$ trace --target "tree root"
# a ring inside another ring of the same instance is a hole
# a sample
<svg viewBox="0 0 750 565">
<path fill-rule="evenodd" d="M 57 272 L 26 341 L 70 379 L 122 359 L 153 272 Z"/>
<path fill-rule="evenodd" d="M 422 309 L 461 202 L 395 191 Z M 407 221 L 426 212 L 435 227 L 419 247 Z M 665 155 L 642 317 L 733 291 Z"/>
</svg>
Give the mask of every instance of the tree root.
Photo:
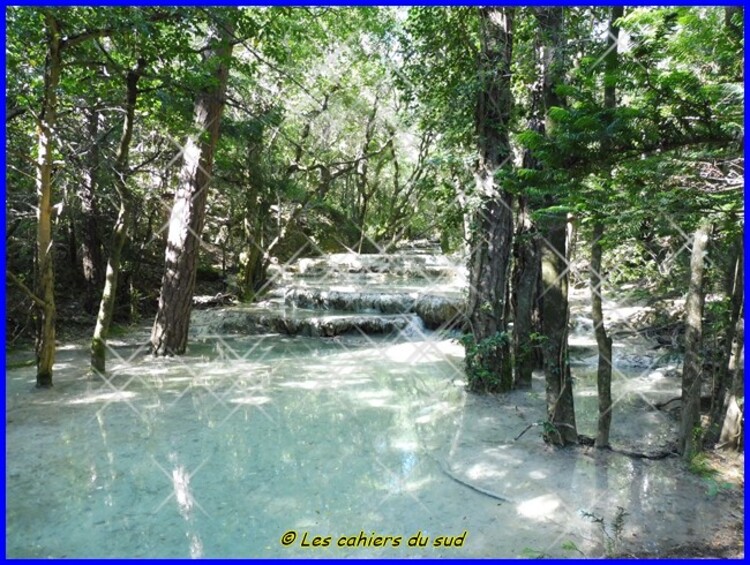
<svg viewBox="0 0 750 565">
<path fill-rule="evenodd" d="M 611 452 L 633 458 L 641 459 L 656 460 L 664 459 L 670 456 L 678 456 L 680 455 L 673 447 L 649 453 L 614 448 L 611 446 L 606 446 L 599 449 L 605 449 Z M 590 446 L 595 445 L 595 439 L 585 436 L 579 435 L 579 445 Z"/>
<path fill-rule="evenodd" d="M 448 467 L 446 463 L 430 455 L 430 457 L 439 467 L 446 476 L 456 482 L 476 492 L 505 503 L 515 504 L 515 502 L 503 496 L 468 482 L 458 476 Z"/>
</svg>

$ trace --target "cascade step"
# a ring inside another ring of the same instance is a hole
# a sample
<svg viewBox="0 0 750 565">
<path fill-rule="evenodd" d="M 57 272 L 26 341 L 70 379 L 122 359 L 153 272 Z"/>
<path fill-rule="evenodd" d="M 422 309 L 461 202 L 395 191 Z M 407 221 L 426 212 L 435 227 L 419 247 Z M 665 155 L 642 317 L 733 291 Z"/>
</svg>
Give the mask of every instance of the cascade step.
<svg viewBox="0 0 750 565">
<path fill-rule="evenodd" d="M 271 333 L 317 337 L 330 337 L 353 333 L 370 335 L 403 332 L 409 333 L 418 331 L 421 326 L 419 317 L 413 314 L 378 315 L 370 314 L 337 314 L 281 308 L 277 309 L 245 307 L 234 307 L 212 310 L 197 310 L 193 312 L 191 320 L 191 330 L 197 335 L 220 335 L 238 333 L 248 335 Z"/>
<path fill-rule="evenodd" d="M 410 253 L 380 254 L 363 254 L 349 253 L 333 254 L 321 257 L 303 258 L 294 263 L 282 267 L 277 265 L 271 270 L 271 274 L 277 275 L 283 272 L 302 277 L 337 277 L 343 275 L 359 274 L 364 275 L 380 275 L 384 274 L 396 276 L 427 279 L 459 277 L 463 275 L 463 268 L 446 256 L 412 252 Z"/>
<path fill-rule="evenodd" d="M 385 314 L 394 314 L 415 313 L 420 317 L 427 328 L 432 329 L 462 326 L 465 301 L 461 296 L 444 296 L 429 294 L 394 292 L 390 293 L 328 290 L 299 287 L 291 287 L 284 291 L 284 301 L 286 305 L 299 308 L 361 312 L 377 312 Z"/>
</svg>

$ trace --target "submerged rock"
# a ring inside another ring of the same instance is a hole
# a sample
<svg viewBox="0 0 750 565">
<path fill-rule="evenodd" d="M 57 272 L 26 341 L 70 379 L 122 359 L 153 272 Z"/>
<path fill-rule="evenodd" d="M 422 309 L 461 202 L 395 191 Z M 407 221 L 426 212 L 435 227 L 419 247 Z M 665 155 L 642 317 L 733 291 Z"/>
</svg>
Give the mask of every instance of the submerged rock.
<svg viewBox="0 0 750 565">
<path fill-rule="evenodd" d="M 464 314 L 465 306 L 463 299 L 454 299 L 445 297 L 430 295 L 424 295 L 419 297 L 415 306 L 415 310 L 427 328 L 432 329 L 442 328 L 457 329 L 462 329 L 466 323 L 466 319 Z"/>
<path fill-rule="evenodd" d="M 287 290 L 284 296 L 285 305 L 298 308 L 309 309 L 335 310 L 350 312 L 376 312 L 386 314 L 397 314 L 416 313 L 428 329 L 447 328 L 461 328 L 464 324 L 464 300 L 460 297 L 451 297 L 414 293 L 380 293 L 333 291 L 294 287 Z"/>
<path fill-rule="evenodd" d="M 284 300 L 287 305 L 298 308 L 349 311 L 350 312 L 364 312 L 369 311 L 389 314 L 413 312 L 417 293 L 397 293 L 387 294 L 381 293 L 330 291 L 315 289 L 294 287 L 287 290 L 284 296 Z"/>
<path fill-rule="evenodd" d="M 414 253 L 376 254 L 369 255 L 365 254 L 346 253 L 344 254 L 334 254 L 322 257 L 300 259 L 294 269 L 299 276 L 310 277 L 330 276 L 354 274 L 386 274 L 405 277 L 429 279 L 445 277 L 452 277 L 461 272 L 460 268 L 445 256 Z"/>
<path fill-rule="evenodd" d="M 379 334 L 401 331 L 411 325 L 411 330 L 434 329 L 463 329 L 465 301 L 458 291 L 465 286 L 465 267 L 460 265 L 460 258 L 438 254 L 432 242 L 415 242 L 412 248 L 393 253 L 375 254 L 341 253 L 303 259 L 268 270 L 275 286 L 264 296 L 264 302 L 249 306 L 216 310 L 213 320 L 194 312 L 192 328 L 205 334 L 239 333 L 254 334 L 269 332 L 297 335 L 329 337 L 346 333 Z"/>
<path fill-rule="evenodd" d="M 237 334 L 254 335 L 268 333 L 275 333 L 316 337 L 332 337 L 348 333 L 373 334 L 387 334 L 401 331 L 414 326 L 415 315 L 339 315 L 297 316 L 284 310 L 274 311 L 249 308 L 228 308 L 230 309 L 193 311 L 191 329 L 196 335 L 214 335 Z"/>
</svg>

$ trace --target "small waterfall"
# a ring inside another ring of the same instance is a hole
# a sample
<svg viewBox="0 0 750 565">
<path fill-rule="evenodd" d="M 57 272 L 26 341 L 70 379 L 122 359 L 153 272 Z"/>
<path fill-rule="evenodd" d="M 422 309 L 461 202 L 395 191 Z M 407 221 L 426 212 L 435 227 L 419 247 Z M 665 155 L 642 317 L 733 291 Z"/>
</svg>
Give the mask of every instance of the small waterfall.
<svg viewBox="0 0 750 565">
<path fill-rule="evenodd" d="M 293 263 L 274 267 L 270 274 L 275 285 L 261 303 L 216 309 L 194 311 L 191 326 L 193 334 L 204 335 L 278 333 L 319 337 L 332 337 L 348 333 L 391 334 L 395 332 L 404 337 L 419 337 L 432 330 L 456 330 L 464 326 L 464 290 L 466 286 L 466 270 L 459 257 L 448 257 L 422 241 L 388 254 L 369 254 L 343 253 L 311 258 L 302 258 Z"/>
</svg>

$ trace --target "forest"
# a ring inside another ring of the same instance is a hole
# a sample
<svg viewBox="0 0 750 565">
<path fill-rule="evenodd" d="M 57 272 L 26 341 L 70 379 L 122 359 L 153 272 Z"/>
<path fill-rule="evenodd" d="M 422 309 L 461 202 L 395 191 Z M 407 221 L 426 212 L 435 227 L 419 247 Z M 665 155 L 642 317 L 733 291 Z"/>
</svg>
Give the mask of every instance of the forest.
<svg viewBox="0 0 750 565">
<path fill-rule="evenodd" d="M 744 556 L 744 24 L 742 7 L 156 7 L 15 7 L 6 9 L 6 553 L 12 557 L 729 557 Z"/>
</svg>

